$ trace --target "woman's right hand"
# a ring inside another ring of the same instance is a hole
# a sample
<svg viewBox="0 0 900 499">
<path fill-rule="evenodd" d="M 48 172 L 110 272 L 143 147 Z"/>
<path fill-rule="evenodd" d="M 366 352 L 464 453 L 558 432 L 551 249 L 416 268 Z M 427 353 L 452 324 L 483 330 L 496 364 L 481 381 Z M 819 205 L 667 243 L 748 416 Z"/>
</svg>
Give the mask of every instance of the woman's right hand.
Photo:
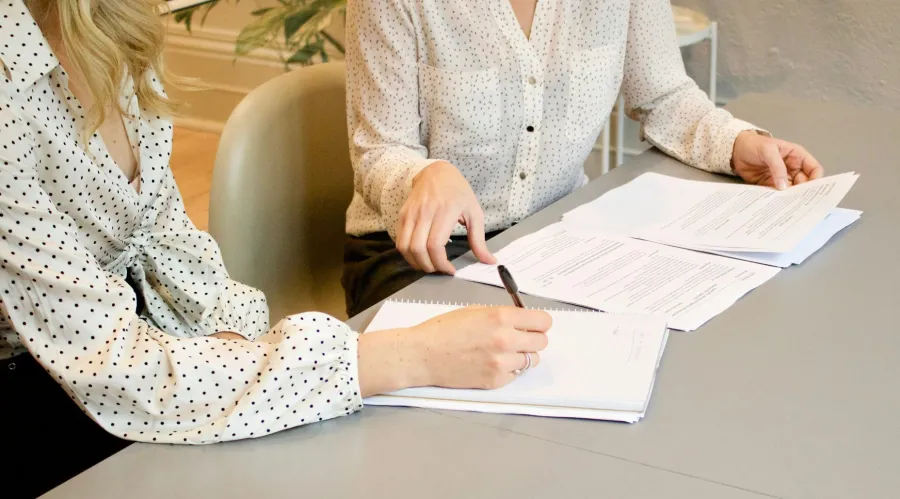
<svg viewBox="0 0 900 499">
<path fill-rule="evenodd" d="M 495 259 L 487 247 L 485 239 L 484 215 L 477 198 L 467 181 L 455 166 L 444 161 L 437 161 L 419 172 L 414 179 L 412 190 L 401 210 L 396 233 L 396 247 L 413 268 L 427 273 L 440 272 L 453 275 L 455 269 L 448 259 L 445 247 L 457 223 L 463 224 L 467 229 L 469 244 L 474 254 L 482 263 L 493 264 Z"/>
<path fill-rule="evenodd" d="M 551 328 L 552 318 L 546 312 L 512 307 L 466 307 L 438 316 L 411 328 L 380 331 L 359 335 L 359 382 L 363 397 L 385 393 L 408 387 L 431 386 L 458 388 L 492 389 L 506 385 L 516 378 L 512 371 L 526 367 L 526 352 L 531 354 L 533 368 L 540 362 L 539 354 L 548 344 L 547 331 Z"/>
<path fill-rule="evenodd" d="M 409 330 L 404 339 L 417 357 L 422 360 L 427 385 L 455 388 L 493 389 L 506 385 L 515 379 L 514 370 L 525 368 L 526 363 L 526 352 L 531 354 L 533 368 L 540 362 L 540 353 L 548 344 L 547 332 L 551 326 L 552 320 L 547 312 L 511 307 L 467 307 L 436 317 Z"/>
</svg>

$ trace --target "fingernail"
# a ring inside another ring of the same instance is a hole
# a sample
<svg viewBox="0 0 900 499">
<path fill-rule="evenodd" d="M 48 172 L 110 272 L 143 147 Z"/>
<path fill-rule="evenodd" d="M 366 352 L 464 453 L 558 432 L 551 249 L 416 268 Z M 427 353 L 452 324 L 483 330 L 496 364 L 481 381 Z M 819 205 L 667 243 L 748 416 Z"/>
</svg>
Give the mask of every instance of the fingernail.
<svg viewBox="0 0 900 499">
<path fill-rule="evenodd" d="M 788 188 L 788 184 L 786 180 L 784 179 L 779 179 L 776 184 L 776 188 L 779 190 L 785 190 Z"/>
</svg>

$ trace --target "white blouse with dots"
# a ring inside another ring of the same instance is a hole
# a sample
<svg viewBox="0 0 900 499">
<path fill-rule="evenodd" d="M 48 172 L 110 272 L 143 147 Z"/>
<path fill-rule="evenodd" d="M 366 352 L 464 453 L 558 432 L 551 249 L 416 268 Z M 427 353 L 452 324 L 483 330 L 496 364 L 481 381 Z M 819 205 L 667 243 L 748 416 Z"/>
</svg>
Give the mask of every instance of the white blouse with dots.
<svg viewBox="0 0 900 499">
<path fill-rule="evenodd" d="M 101 137 L 95 133 L 85 148 L 80 137 L 85 122 L 82 108 L 67 87 L 67 77 L 21 0 L 0 0 L 0 239 L 0 288 L 4 318 L 0 323 L 0 359 L 30 351 L 88 415 L 113 434 L 130 440 L 181 443 L 204 443 L 260 436 L 291 427 L 347 414 L 361 407 L 357 373 L 357 334 L 335 319 L 316 313 L 291 316 L 269 330 L 267 305 L 261 292 L 229 280 L 215 241 L 189 221 L 168 164 L 172 134 L 171 122 L 141 111 L 129 78 L 121 98 L 131 139 L 138 142 L 140 168 L 138 193 L 109 156 Z M 222 340 L 206 336 L 219 331 L 235 331 L 254 341 Z M 125 278 L 129 278 L 145 303 L 142 314 L 136 314 L 137 295 Z"/>
<path fill-rule="evenodd" d="M 538 0 L 530 38 L 526 38 L 508 0 L 349 0 L 347 16 L 348 118 L 355 178 L 355 195 L 348 211 L 347 232 L 358 235 L 387 230 L 393 237 L 400 210 L 407 197 L 414 176 L 435 160 L 445 160 L 458 167 L 473 188 L 485 213 L 485 229 L 491 231 L 505 228 L 565 196 L 586 182 L 583 166 L 620 92 L 624 95 L 627 113 L 642 123 L 642 135 L 662 150 L 694 167 L 729 174 L 732 146 L 739 131 L 755 128 L 718 109 L 686 74 L 677 44 L 669 0 Z M 465 235 L 463 226 L 457 226 L 453 235 Z"/>
</svg>

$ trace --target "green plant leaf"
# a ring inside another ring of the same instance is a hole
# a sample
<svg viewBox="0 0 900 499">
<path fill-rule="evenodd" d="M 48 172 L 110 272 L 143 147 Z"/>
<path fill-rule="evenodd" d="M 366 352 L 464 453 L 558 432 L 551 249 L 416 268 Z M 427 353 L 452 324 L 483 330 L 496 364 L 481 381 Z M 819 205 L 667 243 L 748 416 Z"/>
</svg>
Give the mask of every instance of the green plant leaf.
<svg viewBox="0 0 900 499">
<path fill-rule="evenodd" d="M 345 54 L 345 47 L 333 37 L 325 31 L 322 31 L 321 34 L 340 54 Z"/>
<path fill-rule="evenodd" d="M 324 40 L 320 38 L 305 45 L 295 52 L 286 62 L 289 64 L 294 63 L 298 63 L 302 65 L 308 65 L 312 63 L 315 56 L 320 54 L 324 49 Z"/>
<path fill-rule="evenodd" d="M 245 55 L 257 49 L 267 46 L 278 33 L 280 31 L 284 21 L 285 13 L 283 9 L 270 9 L 261 15 L 242 29 L 237 38 L 235 48 L 235 52 L 238 56 Z"/>
<path fill-rule="evenodd" d="M 218 4 L 220 0 L 214 0 L 214 1 L 206 5 L 202 16 L 200 22 L 201 26 L 204 25 L 211 10 L 214 7 Z M 234 0 L 235 5 L 239 0 Z"/>
<path fill-rule="evenodd" d="M 316 13 L 314 9 L 310 8 L 307 8 L 292 14 L 286 17 L 284 27 L 285 44 L 290 45 L 290 40 L 299 29 L 303 25 L 311 19 Z"/>
<path fill-rule="evenodd" d="M 310 43 L 318 34 L 331 25 L 334 12 L 336 12 L 332 9 L 328 9 L 318 11 L 305 22 L 290 39 L 287 45 L 297 45 Z"/>
<path fill-rule="evenodd" d="M 332 24 L 334 14 L 345 12 L 347 0 L 278 0 L 275 6 L 257 9 L 252 12 L 254 19 L 242 29 L 235 42 L 235 56 L 240 57 L 260 48 L 271 47 L 280 51 L 286 49 L 292 55 L 284 60 L 286 67 L 292 64 L 311 64 L 316 59 L 329 60 L 329 53 L 325 46 L 331 45 L 337 52 L 344 53 L 344 47 L 324 30 Z M 204 22 L 211 9 L 220 3 L 236 4 L 241 0 L 214 0 L 208 4 L 176 13 L 175 22 L 183 23 L 190 32 L 198 8 L 204 9 L 200 24 Z M 283 46 L 278 36 L 283 32 L 284 38 Z"/>
<path fill-rule="evenodd" d="M 311 60 L 317 53 L 313 48 L 307 45 L 303 47 L 294 53 L 287 61 L 288 64 L 295 63 L 299 63 L 303 65 L 309 64 Z"/>
<path fill-rule="evenodd" d="M 189 9 L 183 10 L 175 13 L 174 18 L 175 23 L 182 23 L 185 25 L 185 29 L 190 33 L 192 30 L 191 22 L 196 8 Z"/>
</svg>

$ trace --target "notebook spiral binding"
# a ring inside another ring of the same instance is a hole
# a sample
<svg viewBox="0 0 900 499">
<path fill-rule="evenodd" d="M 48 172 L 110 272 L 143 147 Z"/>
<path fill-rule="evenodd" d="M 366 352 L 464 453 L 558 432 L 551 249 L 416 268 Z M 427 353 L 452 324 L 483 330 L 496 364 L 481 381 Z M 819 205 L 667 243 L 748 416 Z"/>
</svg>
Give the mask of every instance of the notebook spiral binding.
<svg viewBox="0 0 900 499">
<path fill-rule="evenodd" d="M 436 305 L 456 307 L 479 306 L 494 306 L 489 304 L 477 303 L 453 302 L 445 302 L 434 300 L 393 299 L 385 300 L 385 303 L 391 302 L 398 303 L 420 304 L 429 305 Z M 539 310 L 549 312 L 567 312 L 590 313 L 603 313 L 597 310 L 583 309 L 546 308 L 538 308 L 534 310 Z M 631 314 L 623 314 L 619 313 L 615 315 L 633 315 Z"/>
<path fill-rule="evenodd" d="M 660 317 L 650 314 L 645 314 L 633 312 L 605 312 L 601 310 L 585 309 L 544 308 L 538 308 L 533 310 L 539 310 L 547 312 L 559 312 L 596 314 L 600 313 L 608 315 L 622 316 L 641 317 L 645 318 L 652 317 Z M 391 302 L 401 303 L 449 306 L 453 307 L 480 306 L 492 306 L 485 304 L 477 303 L 455 302 L 445 302 L 434 300 L 393 299 L 387 299 L 384 304 Z"/>
</svg>

